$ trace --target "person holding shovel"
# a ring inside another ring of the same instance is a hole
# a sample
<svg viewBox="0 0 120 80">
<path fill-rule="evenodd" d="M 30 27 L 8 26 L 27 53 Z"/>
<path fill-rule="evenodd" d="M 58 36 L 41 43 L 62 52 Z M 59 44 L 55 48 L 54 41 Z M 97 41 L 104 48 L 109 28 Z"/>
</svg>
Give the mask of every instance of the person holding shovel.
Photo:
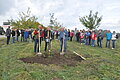
<svg viewBox="0 0 120 80">
<path fill-rule="evenodd" d="M 44 51 L 46 52 L 47 50 L 47 46 L 50 53 L 51 44 L 52 36 L 51 28 L 47 27 L 47 29 L 44 33 L 45 41 L 45 47 Z"/>
<path fill-rule="evenodd" d="M 67 30 L 64 29 L 66 28 L 61 28 L 60 31 L 59 35 L 60 45 L 60 55 L 64 55 L 64 52 L 66 52 L 67 46 L 68 34 Z"/>
<path fill-rule="evenodd" d="M 39 52 L 39 35 L 37 29 L 33 31 L 35 32 L 33 33 L 34 35 L 34 53 L 37 54 L 35 53 Z"/>
</svg>

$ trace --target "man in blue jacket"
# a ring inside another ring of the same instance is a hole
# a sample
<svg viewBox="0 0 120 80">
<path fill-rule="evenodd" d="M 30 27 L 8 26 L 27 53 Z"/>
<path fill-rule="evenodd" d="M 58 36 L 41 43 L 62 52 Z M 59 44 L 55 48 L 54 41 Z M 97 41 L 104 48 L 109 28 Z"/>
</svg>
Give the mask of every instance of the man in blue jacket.
<svg viewBox="0 0 120 80">
<path fill-rule="evenodd" d="M 67 46 L 68 34 L 67 30 L 64 29 L 66 28 L 61 28 L 59 35 L 60 45 L 61 49 L 60 47 L 60 51 L 61 53 L 59 54 L 64 55 L 64 52 L 66 52 Z"/>
<path fill-rule="evenodd" d="M 112 37 L 112 34 L 109 29 L 106 34 L 106 48 L 110 48 L 110 41 Z"/>
<path fill-rule="evenodd" d="M 89 31 L 86 31 L 85 36 L 85 45 L 88 45 L 89 43 L 89 39 L 90 35 L 91 35 Z"/>
</svg>

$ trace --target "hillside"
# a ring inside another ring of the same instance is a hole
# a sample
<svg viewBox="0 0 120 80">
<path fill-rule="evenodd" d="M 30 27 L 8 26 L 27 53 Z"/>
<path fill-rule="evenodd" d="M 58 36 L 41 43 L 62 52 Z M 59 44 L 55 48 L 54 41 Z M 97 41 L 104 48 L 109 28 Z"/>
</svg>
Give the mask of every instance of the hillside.
<svg viewBox="0 0 120 80">
<path fill-rule="evenodd" d="M 105 48 L 105 42 L 102 49 L 97 47 L 86 46 L 76 42 L 68 42 L 67 47 L 68 45 L 68 50 L 65 56 L 69 58 L 68 54 L 69 55 L 73 55 L 74 54 L 73 51 L 75 51 L 80 54 L 86 58 L 86 60 L 78 61 L 74 64 L 73 62 L 73 65 L 69 65 L 63 64 L 64 65 L 49 64 L 45 65 L 47 64 L 32 63 L 34 64 L 29 63 L 25 63 L 19 59 L 22 59 L 20 58 L 35 57 L 35 56 L 33 53 L 33 42 L 17 42 L 14 44 L 6 45 L 5 43 L 5 39 L 1 37 L 0 42 L 0 80 L 120 80 L 120 40 L 117 41 L 116 49 L 113 49 L 115 50 Z M 52 54 L 58 54 L 59 52 L 59 42 L 55 40 L 52 43 Z M 42 46 L 42 53 L 44 53 L 44 46 Z M 44 45 L 44 42 L 42 42 L 42 45 Z"/>
</svg>

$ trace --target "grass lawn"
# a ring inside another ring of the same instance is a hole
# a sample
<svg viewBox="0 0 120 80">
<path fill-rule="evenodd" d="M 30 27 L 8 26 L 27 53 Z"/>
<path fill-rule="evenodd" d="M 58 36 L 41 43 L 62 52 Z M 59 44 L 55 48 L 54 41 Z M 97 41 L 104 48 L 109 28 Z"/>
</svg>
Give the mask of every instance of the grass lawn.
<svg viewBox="0 0 120 80">
<path fill-rule="evenodd" d="M 101 48 L 88 46 L 82 45 L 76 42 L 68 42 L 67 47 L 68 45 L 68 52 L 70 52 L 75 51 L 80 54 L 84 56 L 87 60 L 86 61 L 78 62 L 79 63 L 75 66 L 68 66 L 66 65 L 62 66 L 58 66 L 53 64 L 49 65 L 38 64 L 36 63 L 32 64 L 28 63 L 25 63 L 18 59 L 22 58 L 31 57 L 36 55 L 33 55 L 33 44 L 35 43 L 29 42 L 17 42 L 14 44 L 7 45 L 5 44 L 5 40 L 6 39 L 2 38 L 0 40 L 0 80 L 120 80 L 120 40 L 117 41 L 116 45 L 116 49 L 113 49 L 115 50 L 105 48 L 105 42 L 104 42 L 102 50 Z M 59 52 L 59 42 L 55 40 L 53 41 L 52 42 L 52 51 L 56 51 Z M 44 47 L 42 45 L 42 53 Z M 44 45 L 44 42 L 41 44 Z M 68 54 L 70 53 L 66 53 Z"/>
</svg>

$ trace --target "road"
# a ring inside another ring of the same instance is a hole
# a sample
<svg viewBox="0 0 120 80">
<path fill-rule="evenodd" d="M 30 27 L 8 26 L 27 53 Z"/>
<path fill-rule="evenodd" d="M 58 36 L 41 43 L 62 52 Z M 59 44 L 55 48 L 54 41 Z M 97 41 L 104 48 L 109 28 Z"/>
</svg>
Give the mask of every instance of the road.
<svg viewBox="0 0 120 80">
<path fill-rule="evenodd" d="M 6 36 L 4 35 L 0 35 L 0 38 L 4 38 Z"/>
</svg>

